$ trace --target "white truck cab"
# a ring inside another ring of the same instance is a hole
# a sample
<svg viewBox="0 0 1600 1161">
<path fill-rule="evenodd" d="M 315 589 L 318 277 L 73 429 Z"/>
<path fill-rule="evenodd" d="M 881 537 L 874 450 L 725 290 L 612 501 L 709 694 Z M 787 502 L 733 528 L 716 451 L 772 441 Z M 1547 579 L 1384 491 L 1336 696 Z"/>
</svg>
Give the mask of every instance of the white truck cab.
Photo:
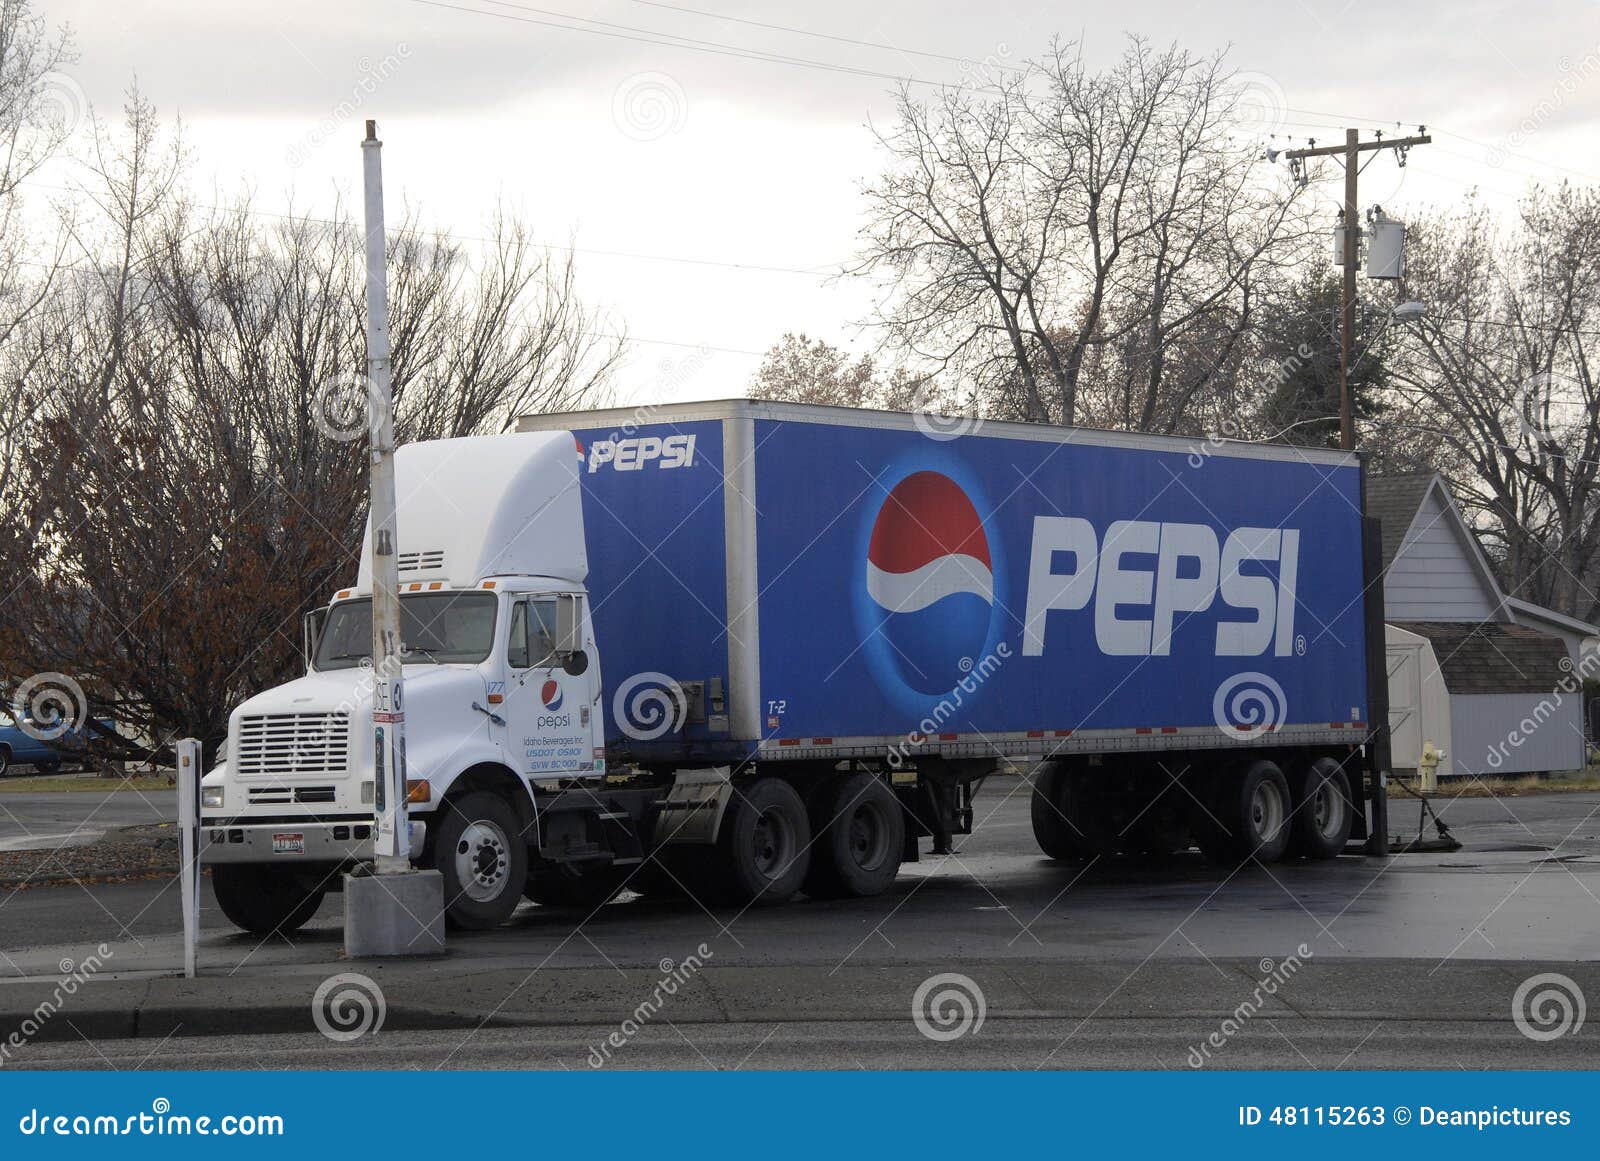
<svg viewBox="0 0 1600 1161">
<path fill-rule="evenodd" d="M 604 779 L 605 764 L 598 661 L 584 591 L 586 568 L 574 441 L 564 434 L 469 438 L 409 445 L 398 451 L 399 546 L 411 857 L 439 865 L 457 902 L 454 919 L 499 922 L 524 892 L 534 784 Z M 241 927 L 272 930 L 307 919 L 346 866 L 371 857 L 373 796 L 371 580 L 365 551 L 357 580 L 309 620 L 307 674 L 241 703 L 231 716 L 225 761 L 203 779 L 203 821 L 221 905 Z M 466 820 L 453 805 L 469 795 L 498 799 L 501 808 Z M 440 841 L 449 841 L 449 858 L 435 852 Z"/>
</svg>

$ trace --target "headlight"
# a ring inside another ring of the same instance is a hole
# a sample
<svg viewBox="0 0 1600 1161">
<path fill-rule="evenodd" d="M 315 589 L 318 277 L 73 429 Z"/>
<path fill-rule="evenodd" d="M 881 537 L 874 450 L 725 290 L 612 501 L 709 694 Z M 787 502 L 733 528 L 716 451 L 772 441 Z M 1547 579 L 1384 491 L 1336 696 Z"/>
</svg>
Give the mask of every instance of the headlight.
<svg viewBox="0 0 1600 1161">
<path fill-rule="evenodd" d="M 201 806 L 206 807 L 222 807 L 224 798 L 224 787 L 218 786 L 214 787 L 203 787 L 201 793 Z"/>
</svg>

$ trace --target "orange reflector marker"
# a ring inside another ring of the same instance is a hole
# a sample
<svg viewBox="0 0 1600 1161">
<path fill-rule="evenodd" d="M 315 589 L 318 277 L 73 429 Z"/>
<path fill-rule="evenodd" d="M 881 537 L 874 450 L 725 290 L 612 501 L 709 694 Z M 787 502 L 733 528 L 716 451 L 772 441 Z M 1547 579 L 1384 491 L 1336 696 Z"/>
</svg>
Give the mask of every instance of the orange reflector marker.
<svg viewBox="0 0 1600 1161">
<path fill-rule="evenodd" d="M 425 779 L 407 781 L 407 803 L 428 803 L 431 799 L 431 787 L 429 781 Z"/>
<path fill-rule="evenodd" d="M 491 693 L 487 695 L 487 700 L 489 704 L 494 705 L 503 703 L 504 699 L 504 694 L 498 693 Z"/>
<path fill-rule="evenodd" d="M 337 593 L 336 599 L 341 600 L 348 598 L 350 595 L 350 590 L 344 590 Z"/>
<path fill-rule="evenodd" d="M 482 587 L 485 589 L 494 589 L 496 586 L 496 582 L 492 580 L 487 580 L 482 583 Z"/>
<path fill-rule="evenodd" d="M 437 582 L 431 582 L 428 586 L 429 591 L 437 590 L 442 588 L 442 582 L 435 581 Z"/>
</svg>

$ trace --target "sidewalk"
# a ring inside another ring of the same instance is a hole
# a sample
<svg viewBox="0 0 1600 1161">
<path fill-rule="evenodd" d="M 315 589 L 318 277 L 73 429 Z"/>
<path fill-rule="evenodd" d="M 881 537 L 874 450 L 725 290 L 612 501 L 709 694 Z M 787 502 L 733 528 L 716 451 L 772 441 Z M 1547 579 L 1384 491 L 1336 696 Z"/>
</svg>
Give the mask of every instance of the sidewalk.
<svg viewBox="0 0 1600 1161">
<path fill-rule="evenodd" d="M 37 1026 L 28 1041 L 237 1035 L 313 1031 L 312 997 L 324 980 L 340 972 L 358 972 L 374 981 L 384 997 L 386 1030 L 426 1030 L 619 1024 L 650 1000 L 670 971 L 683 978 L 667 1001 L 673 1024 L 894 1020 L 910 1019 L 914 993 L 931 975 L 926 965 L 722 966 L 710 961 L 694 972 L 669 964 L 653 969 L 540 968 L 538 959 L 512 965 L 502 958 L 483 968 L 449 956 L 426 962 L 359 961 L 202 976 L 193 980 L 148 974 L 96 975 L 64 995 L 61 978 L 0 981 L 0 1042 L 29 1020 Z M 957 966 L 981 990 L 989 1019 L 1229 1019 L 1248 1001 L 1272 1018 L 1508 1022 L 1517 985 L 1540 971 L 1556 971 L 1575 980 L 1588 996 L 1600 995 L 1600 964 L 1449 962 L 1432 971 L 1415 960 L 1309 960 L 1269 994 L 1258 993 L 1264 966 L 1257 960 L 1110 962 L 1013 961 L 968 961 Z"/>
</svg>

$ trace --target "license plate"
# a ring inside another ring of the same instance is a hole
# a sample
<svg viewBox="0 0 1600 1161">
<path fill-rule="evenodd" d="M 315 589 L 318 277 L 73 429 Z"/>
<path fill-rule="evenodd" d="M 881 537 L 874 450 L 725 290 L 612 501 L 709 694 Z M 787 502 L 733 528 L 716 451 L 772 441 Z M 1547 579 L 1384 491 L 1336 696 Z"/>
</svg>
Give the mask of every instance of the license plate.
<svg viewBox="0 0 1600 1161">
<path fill-rule="evenodd" d="M 305 839 L 303 833 L 274 833 L 272 837 L 272 849 L 274 854 L 305 853 Z"/>
</svg>

